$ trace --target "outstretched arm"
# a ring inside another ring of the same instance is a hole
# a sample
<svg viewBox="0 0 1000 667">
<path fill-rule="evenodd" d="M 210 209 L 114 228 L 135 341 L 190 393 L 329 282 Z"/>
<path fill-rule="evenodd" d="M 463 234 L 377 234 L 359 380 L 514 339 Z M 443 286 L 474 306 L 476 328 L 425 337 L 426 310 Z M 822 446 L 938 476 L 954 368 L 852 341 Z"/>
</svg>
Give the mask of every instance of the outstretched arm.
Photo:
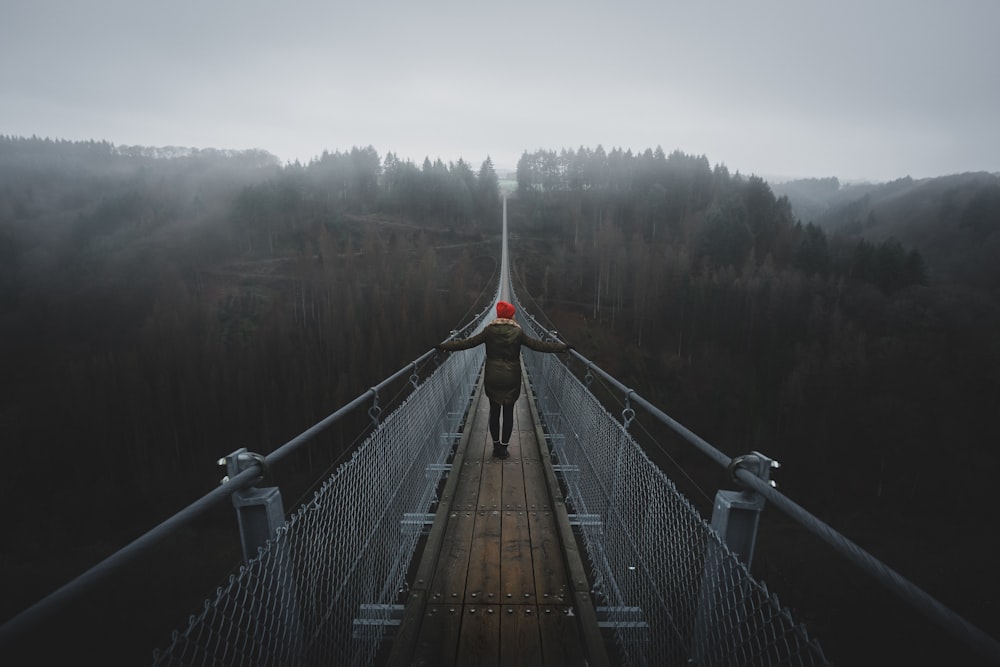
<svg viewBox="0 0 1000 667">
<path fill-rule="evenodd" d="M 435 346 L 437 349 L 451 351 L 455 351 L 469 349 L 485 342 L 485 330 L 475 336 L 465 339 L 453 340 L 441 343 Z"/>
<path fill-rule="evenodd" d="M 540 352 L 547 352 L 551 353 L 562 352 L 569 350 L 570 346 L 561 342 L 548 342 L 533 338 L 529 336 L 522 331 L 521 336 L 521 343 L 533 350 Z"/>
</svg>

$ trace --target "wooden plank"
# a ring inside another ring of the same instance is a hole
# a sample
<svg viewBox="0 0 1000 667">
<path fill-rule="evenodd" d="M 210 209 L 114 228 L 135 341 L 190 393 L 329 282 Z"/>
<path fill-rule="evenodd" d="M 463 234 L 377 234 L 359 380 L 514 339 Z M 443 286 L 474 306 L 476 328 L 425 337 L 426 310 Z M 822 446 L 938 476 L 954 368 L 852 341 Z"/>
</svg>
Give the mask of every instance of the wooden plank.
<svg viewBox="0 0 1000 667">
<path fill-rule="evenodd" d="M 543 464 L 539 459 L 524 461 L 523 470 L 527 508 L 543 511 L 552 510 L 551 497 L 548 489 Z M 534 436 L 524 436 L 530 440 L 535 441 Z"/>
<path fill-rule="evenodd" d="M 469 554 L 467 579 L 464 600 L 468 604 L 477 604 L 485 602 L 494 602 L 500 600 L 501 513 L 498 509 L 482 509 L 476 513 L 471 550 Z"/>
<path fill-rule="evenodd" d="M 427 603 L 440 603 L 459 604 L 464 600 L 469 559 L 472 548 L 473 534 L 483 465 L 482 444 L 485 422 L 488 417 L 487 401 L 482 400 L 474 414 L 469 440 L 461 465 L 450 474 L 458 474 L 458 480 L 453 494 L 444 536 L 438 556 L 436 569 L 428 588 Z"/>
<path fill-rule="evenodd" d="M 519 667 L 539 667 L 544 664 L 540 637 L 538 607 L 534 605 L 503 605 L 501 609 L 501 635 L 500 660 L 502 665 L 515 665 Z"/>
<path fill-rule="evenodd" d="M 506 604 L 510 603 L 521 604 L 537 602 L 537 595 L 532 558 L 529 520 L 526 511 L 504 510 L 501 522 L 502 545 L 500 567 L 500 601 Z"/>
<path fill-rule="evenodd" d="M 491 667 L 500 665 L 500 615 L 498 606 L 466 605 L 463 612 L 456 665 L 463 666 Z"/>
<path fill-rule="evenodd" d="M 523 395 L 514 406 L 513 417 L 514 422 L 509 445 L 509 452 L 512 460 L 516 461 L 523 457 L 524 453 L 521 446 L 520 439 L 523 415 L 523 405 L 525 401 Z"/>
<path fill-rule="evenodd" d="M 523 465 L 524 480 L 528 513 L 533 572 L 538 595 L 537 604 L 546 604 L 571 603 L 571 592 L 568 586 L 567 575 L 555 513 L 551 509 L 551 505 L 544 468 L 540 461 L 526 461 Z M 538 450 L 538 441 L 534 433 L 523 433 L 522 440 L 530 440 L 534 449 Z"/>
<path fill-rule="evenodd" d="M 460 604 L 464 601 L 467 582 L 469 559 L 473 550 L 472 546 L 476 513 L 470 510 L 455 510 L 450 513 L 445 535 L 440 551 L 437 568 L 428 589 L 428 603 Z"/>
<path fill-rule="evenodd" d="M 603 667 L 610 664 L 607 651 L 598 624 L 582 559 L 569 523 L 564 500 L 551 463 L 551 456 L 544 440 L 544 434 L 540 425 L 531 388 L 526 384 L 526 391 L 542 462 L 542 467 L 554 513 L 562 564 L 566 569 L 566 577 L 572 597 L 571 603 L 583 648 L 588 664 L 594 667 Z"/>
<path fill-rule="evenodd" d="M 513 455 L 502 466 L 502 502 L 501 533 L 502 539 L 500 569 L 501 587 L 501 601 L 505 603 L 535 603 L 535 590 L 528 518 L 525 509 L 525 482 L 523 472 L 522 457 Z M 512 451 L 520 451 L 520 433 L 515 431 L 511 441 Z"/>
<path fill-rule="evenodd" d="M 524 482 L 527 508 L 542 511 L 547 511 L 551 509 L 551 499 L 542 464 L 542 453 L 530 408 L 525 400 L 524 415 L 519 415 L 519 423 L 524 426 L 519 434 L 524 452 L 523 463 Z"/>
<path fill-rule="evenodd" d="M 534 580 L 537 591 L 537 603 L 561 603 L 569 599 L 566 584 L 566 574 L 554 514 L 551 510 L 551 500 L 541 459 L 541 452 L 530 408 L 526 400 L 519 418 L 524 427 L 519 434 L 526 455 L 522 463 L 522 468 L 528 516 Z"/>
<path fill-rule="evenodd" d="M 501 522 L 502 480 L 503 462 L 490 456 L 483 461 L 472 542 L 472 551 L 470 552 L 465 602 L 469 604 L 477 604 L 486 601 L 495 601 L 499 599 L 500 582 Z"/>
<path fill-rule="evenodd" d="M 523 394 L 516 404 L 514 413 L 515 417 L 515 430 L 519 432 L 534 433 L 534 423 L 531 409 L 528 404 L 529 397 Z"/>
<path fill-rule="evenodd" d="M 460 632 L 462 620 L 462 605 L 453 605 L 427 604 L 420 632 L 411 660 L 407 664 L 413 667 L 426 667 L 451 666 L 457 663 L 458 657 Z"/>
<path fill-rule="evenodd" d="M 501 491 L 501 505 L 504 510 L 525 510 L 526 495 L 525 480 L 523 470 L 523 460 L 520 456 L 516 457 L 512 454 L 511 458 L 506 460 L 501 467 L 502 472 Z M 520 451 L 520 436 L 513 436 L 510 447 L 517 447 Z"/>
<path fill-rule="evenodd" d="M 572 593 L 568 580 L 558 533 L 554 524 L 555 517 L 553 512 L 528 512 L 530 532 L 533 573 L 537 595 L 537 603 L 542 604 L 571 603 Z"/>
<path fill-rule="evenodd" d="M 539 626 L 544 663 L 547 667 L 560 666 L 573 666 L 587 664 L 576 618 L 572 606 L 554 606 L 540 605 L 538 609 L 539 617 Z"/>
<path fill-rule="evenodd" d="M 444 540 L 450 512 L 460 477 L 455 471 L 462 469 L 472 434 L 471 429 L 464 429 L 453 460 L 453 472 L 449 475 L 442 492 L 440 505 L 416 572 L 416 580 L 412 585 L 401 625 L 392 645 L 387 663 L 389 667 L 407 667 L 413 664 L 413 655 L 423 628 L 431 584 L 439 564 L 441 549 Z M 480 377 L 473 407 L 472 415 L 482 408 L 483 400 L 482 381 Z M 452 644 L 457 646 L 457 639 Z"/>
<path fill-rule="evenodd" d="M 474 510 L 478 508 L 478 503 L 484 460 L 482 451 L 484 438 L 476 428 L 473 432 L 469 445 L 470 450 L 460 469 L 455 471 L 459 476 L 459 480 L 452 503 L 452 509 L 463 509 Z"/>
</svg>

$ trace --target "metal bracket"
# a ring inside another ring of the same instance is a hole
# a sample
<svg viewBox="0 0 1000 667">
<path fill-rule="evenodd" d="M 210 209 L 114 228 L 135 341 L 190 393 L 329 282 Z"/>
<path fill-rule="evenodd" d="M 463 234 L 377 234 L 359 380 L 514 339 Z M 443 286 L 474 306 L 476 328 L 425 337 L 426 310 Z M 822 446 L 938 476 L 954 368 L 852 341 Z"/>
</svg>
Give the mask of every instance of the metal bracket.
<svg viewBox="0 0 1000 667">
<path fill-rule="evenodd" d="M 231 479 L 237 476 L 255 464 L 260 467 L 261 475 L 247 486 L 255 486 L 265 480 L 270 475 L 270 468 L 265 459 L 262 455 L 249 451 L 245 448 L 241 448 L 222 458 L 217 461 L 218 465 L 227 467 L 227 474 L 222 478 L 221 483 L 225 484 Z"/>
<path fill-rule="evenodd" d="M 379 418 L 382 410 L 379 404 L 379 396 L 378 389 L 372 386 L 371 390 L 374 394 L 372 406 L 368 409 L 368 414 L 374 426 L 379 426 Z"/>
<path fill-rule="evenodd" d="M 728 467 L 731 478 L 741 487 L 740 491 L 719 490 L 715 497 L 711 525 L 733 553 L 749 568 L 751 564 L 756 544 L 759 519 L 765 505 L 765 499 L 736 477 L 736 471 L 740 469 L 748 470 L 773 487 L 777 485 L 770 478 L 770 471 L 781 466 L 778 462 L 754 450 L 749 454 L 733 458 Z"/>
<path fill-rule="evenodd" d="M 648 629 L 648 624 L 645 620 L 641 607 L 635 606 L 619 606 L 615 607 L 607 606 L 596 606 L 595 610 L 598 622 L 598 627 L 603 628 L 622 629 L 620 628 L 637 629 Z"/>
<path fill-rule="evenodd" d="M 568 464 L 553 463 L 551 467 L 556 474 L 561 476 L 561 477 L 566 483 L 572 487 L 574 487 L 579 483 L 580 473 L 580 469 L 578 465 Z"/>
<path fill-rule="evenodd" d="M 436 514 L 432 513 L 417 513 L 405 512 L 401 521 L 401 528 L 404 534 L 410 535 L 417 534 L 427 534 L 434 522 Z"/>
<path fill-rule="evenodd" d="M 736 476 L 736 471 L 740 469 L 747 470 L 768 484 L 773 488 L 777 488 L 777 483 L 770 479 L 771 471 L 780 468 L 779 462 L 757 451 L 753 451 L 749 454 L 733 457 L 728 466 L 728 471 L 733 481 L 745 491 L 752 491 Z"/>
<path fill-rule="evenodd" d="M 449 474 L 452 468 L 452 464 L 444 463 L 429 463 L 425 469 L 425 479 L 437 482 L 440 478 Z"/>
<path fill-rule="evenodd" d="M 599 514 L 568 514 L 567 517 L 568 521 L 571 526 L 586 527 L 601 527 L 603 524 L 603 520 Z"/>
<path fill-rule="evenodd" d="M 285 522 L 283 505 L 280 491 L 275 485 L 258 489 L 256 485 L 266 478 L 270 470 L 263 456 L 240 448 L 217 462 L 221 465 L 226 465 L 229 474 L 223 478 L 223 484 L 254 465 L 261 467 L 261 475 L 246 487 L 236 489 L 232 494 L 232 500 L 237 516 L 245 562 L 249 562 Z"/>
<path fill-rule="evenodd" d="M 352 624 L 353 628 L 352 637 L 356 639 L 369 640 L 374 633 L 385 633 L 392 636 L 401 624 L 405 609 L 404 605 L 394 604 L 361 604 L 358 612 L 358 616 L 354 618 Z"/>
<path fill-rule="evenodd" d="M 635 393 L 634 390 L 629 389 L 625 397 L 625 407 L 622 412 L 623 428 L 627 430 L 635 417 L 635 410 L 630 405 L 630 396 Z"/>
</svg>

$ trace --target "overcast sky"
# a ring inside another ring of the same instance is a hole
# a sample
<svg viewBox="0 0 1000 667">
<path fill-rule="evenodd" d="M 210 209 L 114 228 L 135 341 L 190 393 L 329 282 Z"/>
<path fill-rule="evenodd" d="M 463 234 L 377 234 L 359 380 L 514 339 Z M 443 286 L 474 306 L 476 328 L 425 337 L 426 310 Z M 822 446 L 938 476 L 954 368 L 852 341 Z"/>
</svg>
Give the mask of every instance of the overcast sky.
<svg viewBox="0 0 1000 667">
<path fill-rule="evenodd" d="M 341 0 L 4 0 L 0 8 L 0 134 L 80 140 L 101 139 L 121 145 L 263 148 L 285 161 L 308 161 L 323 152 L 368 145 L 420 164 L 425 157 L 469 161 L 476 169 L 488 155 L 498 168 L 513 167 L 524 150 L 590 147 L 680 150 L 740 172 L 773 178 L 835 176 L 844 180 L 934 176 L 976 170 L 1000 171 L 1000 0 L 716 0 L 709 2 L 650 0 L 523 2 Z"/>
</svg>

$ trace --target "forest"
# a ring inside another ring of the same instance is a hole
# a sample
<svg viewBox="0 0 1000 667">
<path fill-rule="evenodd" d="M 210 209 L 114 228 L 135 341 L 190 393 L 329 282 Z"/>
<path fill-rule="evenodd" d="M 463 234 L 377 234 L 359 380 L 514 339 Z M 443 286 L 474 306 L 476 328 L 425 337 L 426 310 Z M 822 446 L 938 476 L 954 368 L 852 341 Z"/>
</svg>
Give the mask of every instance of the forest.
<svg viewBox="0 0 1000 667">
<path fill-rule="evenodd" d="M 780 461 L 778 488 L 993 636 L 1000 636 L 1000 611 L 994 602 L 1000 583 L 991 555 L 1000 543 L 990 511 L 993 480 L 1000 463 L 995 416 L 1000 403 L 1000 175 L 979 173 L 843 187 L 834 179 L 814 179 L 777 185 L 710 166 L 707 158 L 653 149 L 638 153 L 598 148 L 524 153 L 517 168 L 517 195 L 510 207 L 516 273 L 552 325 L 586 355 L 676 419 L 732 457 L 756 449 Z M 807 539 L 801 539 L 773 513 L 764 519 L 754 568 L 765 581 L 784 581 L 781 599 L 806 612 L 811 625 L 840 664 L 976 664 L 974 656 L 957 658 L 951 641 L 890 600 L 873 582 L 848 578 L 842 558 Z M 649 453 L 708 516 L 715 488 L 727 483 L 718 470 L 697 471 L 704 461 L 650 425 Z M 894 641 L 894 652 L 877 656 L 871 647 Z"/>
<path fill-rule="evenodd" d="M 11 512 L 2 549 L 4 620 L 219 483 L 215 460 L 241 446 L 266 454 L 424 352 L 488 303 L 496 278 L 501 190 L 491 159 L 481 164 L 403 161 L 367 146 L 284 166 L 264 151 L 132 147 L 0 136 L 0 331 L 8 352 L 0 387 L 5 463 L 0 491 Z M 757 449 L 781 461 L 779 489 L 994 636 L 1000 636 L 999 577 L 990 561 L 998 538 L 987 508 L 1000 457 L 992 416 L 1000 405 L 1000 178 L 989 173 L 849 186 L 828 178 L 773 185 L 697 156 L 651 148 L 640 153 L 600 147 L 524 152 L 508 202 L 515 287 L 524 303 L 589 358 L 731 457 Z M 887 609 L 870 582 L 830 585 L 847 568 L 821 548 L 797 540 L 772 512 L 766 516 L 754 569 L 804 618 L 833 659 L 850 657 L 858 619 Z M 651 456 L 701 508 L 728 480 L 647 420 L 640 420 Z M 349 450 L 363 425 L 342 429 L 291 467 L 287 506 Z M 173 628 L 215 582 L 211 579 L 164 613 Z M 218 556 L 224 573 L 240 556 L 232 550 Z M 911 617 L 891 629 L 905 638 Z"/>
<path fill-rule="evenodd" d="M 8 512 L 0 573 L 0 618 L 7 619 L 212 489 L 223 475 L 215 461 L 240 447 L 267 454 L 431 348 L 486 305 L 496 285 L 496 244 L 482 232 L 486 215 L 493 225 L 500 205 L 497 176 L 488 158 L 476 172 L 465 163 L 426 162 L 422 168 L 364 148 L 324 155 L 307 165 L 281 165 L 266 153 L 120 147 L 102 142 L 77 143 L 28 138 L 0 137 L 0 329 L 6 352 L 0 383 L 0 421 L 5 458 L 0 494 Z M 129 632 L 143 661 L 241 559 L 232 508 L 222 507 L 194 541 L 224 544 L 219 553 L 164 554 L 163 559 L 202 559 L 154 596 L 147 634 Z M 359 423 L 347 422 L 275 473 L 288 509 L 345 458 L 368 420 Z"/>
</svg>

